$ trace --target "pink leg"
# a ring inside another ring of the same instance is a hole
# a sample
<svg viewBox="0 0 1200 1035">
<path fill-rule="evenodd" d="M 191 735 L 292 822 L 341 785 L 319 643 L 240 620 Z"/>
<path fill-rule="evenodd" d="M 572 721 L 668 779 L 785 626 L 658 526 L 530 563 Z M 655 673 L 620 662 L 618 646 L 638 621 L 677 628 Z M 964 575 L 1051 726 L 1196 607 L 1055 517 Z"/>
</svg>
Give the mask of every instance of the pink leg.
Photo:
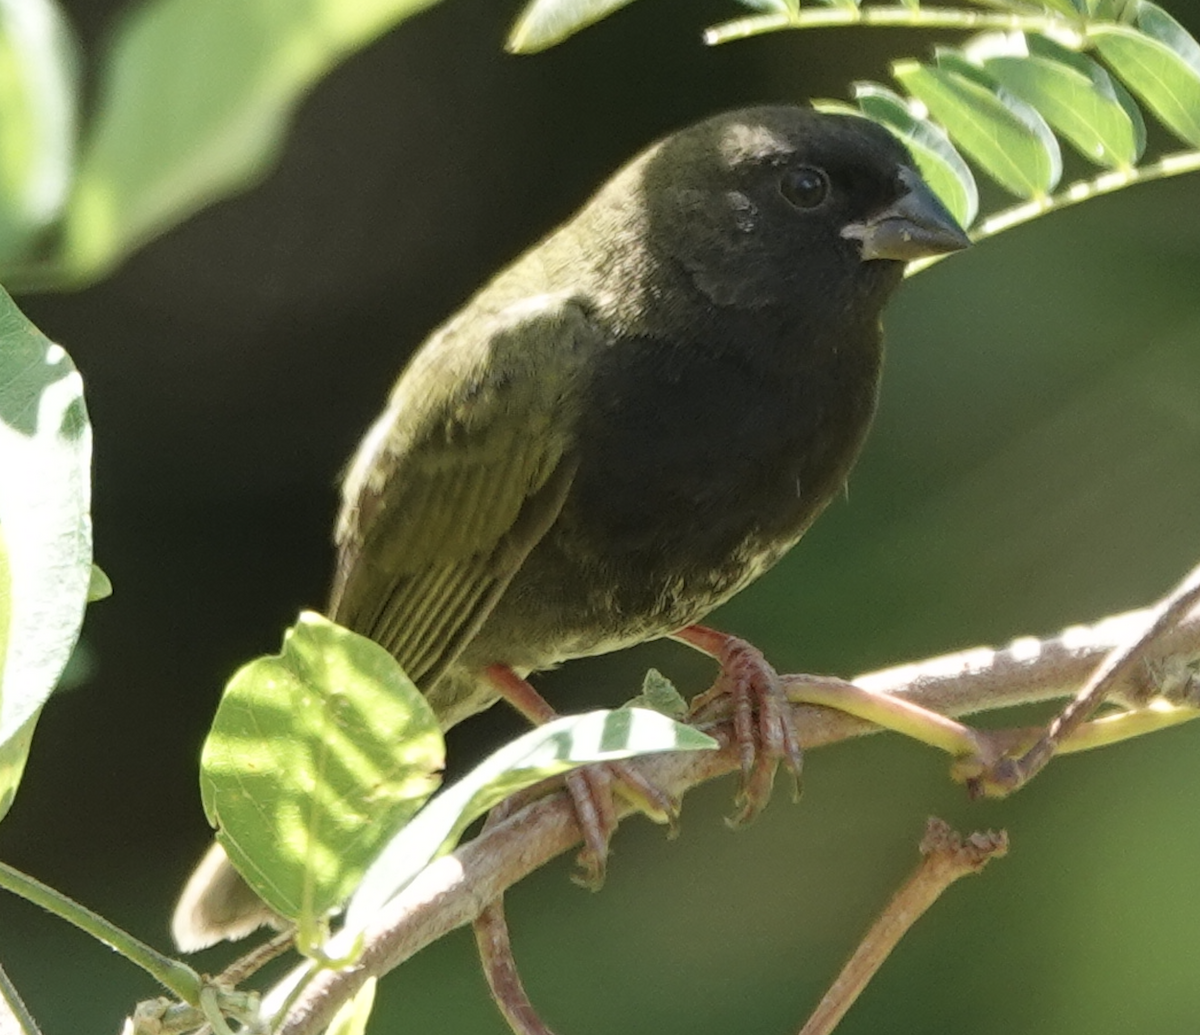
<svg viewBox="0 0 1200 1035">
<path fill-rule="evenodd" d="M 743 778 L 737 801 L 740 811 L 729 821 L 735 825 L 745 823 L 758 814 L 769 799 L 778 762 L 782 760 L 790 773 L 798 780 L 802 761 L 798 737 L 791 721 L 786 698 L 780 688 L 777 674 L 757 649 L 745 641 L 704 626 L 692 625 L 681 630 L 673 637 L 713 657 L 722 669 L 712 687 L 693 701 L 689 720 L 695 722 L 732 715 L 734 735 L 739 751 Z"/>
<path fill-rule="evenodd" d="M 581 871 L 573 878 L 583 886 L 598 890 L 604 881 L 609 842 L 618 822 L 613 796 L 615 791 L 652 818 L 674 824 L 678 811 L 678 802 L 650 783 L 636 769 L 622 762 L 609 762 L 573 770 L 562 778 L 572 799 L 585 846 L 576 859 Z M 559 717 L 532 685 L 507 666 L 497 664 L 486 668 L 484 674 L 493 687 L 518 711 L 536 726 Z"/>
</svg>

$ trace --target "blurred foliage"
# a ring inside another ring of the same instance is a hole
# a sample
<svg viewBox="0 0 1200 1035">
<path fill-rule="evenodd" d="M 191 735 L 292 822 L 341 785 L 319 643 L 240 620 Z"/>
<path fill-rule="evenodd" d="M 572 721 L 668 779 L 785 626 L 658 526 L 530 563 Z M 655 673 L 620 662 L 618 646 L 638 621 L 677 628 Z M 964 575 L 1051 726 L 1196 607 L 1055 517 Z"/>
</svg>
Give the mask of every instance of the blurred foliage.
<svg viewBox="0 0 1200 1035">
<path fill-rule="evenodd" d="M 848 78 L 881 79 L 895 55 L 926 47 L 918 36 L 783 33 L 703 52 L 693 26 L 727 14 L 724 4 L 669 0 L 635 6 L 532 63 L 497 54 L 510 12 L 483 0 L 456 0 L 388 38 L 381 32 L 425 3 L 151 4 L 63 4 L 8 3 L 0 65 L 4 259 L 29 284 L 93 279 L 128 257 L 127 268 L 91 292 L 24 302 L 37 324 L 69 346 L 86 374 L 103 441 L 96 468 L 103 561 L 122 592 L 88 620 L 96 684 L 47 711 L 23 796 L 0 831 L 5 856 L 161 940 L 170 900 L 206 834 L 194 797 L 194 754 L 218 687 L 239 660 L 268 646 L 299 603 L 321 600 L 333 474 L 408 351 L 479 279 L 573 208 L 616 162 L 666 127 L 752 99 L 841 95 Z M 1197 950 L 1195 729 L 1053 767 L 1013 802 L 969 806 L 945 779 L 942 760 L 882 738 L 813 755 L 800 808 L 778 805 L 737 838 L 723 829 L 724 786 L 688 799 L 683 840 L 670 847 L 644 823 L 622 831 L 605 894 L 583 897 L 557 872 L 540 874 L 512 894 L 509 911 L 533 996 L 567 1032 L 793 1030 L 894 882 L 911 867 L 925 814 L 934 810 L 965 826 L 1008 825 L 1014 855 L 954 891 L 901 947 L 840 1030 L 1087 1032 L 1192 1031 L 1200 1005 L 1190 963 Z M 847 673 L 980 641 L 994 642 L 1145 603 L 1195 560 L 1200 448 L 1196 406 L 1200 242 L 1194 179 L 1183 176 L 1039 222 L 918 279 L 887 316 L 891 351 L 881 416 L 850 491 L 787 561 L 716 618 L 758 642 L 781 667 Z M 998 164 L 965 144 L 964 96 L 1006 122 L 1016 95 L 1076 150 L 1059 154 L 1065 178 L 1127 175 L 1142 162 L 1138 122 L 1120 79 L 1153 115 L 1146 150 L 1157 157 L 1194 136 L 1196 54 L 1179 34 L 1200 12 L 1179 0 L 1177 30 L 1148 3 L 1087 14 L 1122 20 L 1093 39 L 1106 68 L 1035 44 L 921 65 L 960 106 L 927 111 L 878 83 L 855 90 L 857 103 L 941 156 L 969 205 L 968 180 L 942 144 L 958 144 L 985 173 Z M 148 988 L 103 951 L 7 899 L 0 902 L 4 961 L 48 1031 L 102 1032 Z M 465 937 L 434 946 L 385 983 L 375 1024 L 433 1031 L 501 1031 Z M 689 693 L 710 678 L 703 662 L 655 646 L 553 672 L 543 684 L 563 710 L 626 699 L 652 661 Z M 783 2 L 762 16 L 787 29 L 814 13 L 830 24 L 872 24 L 872 4 L 804 8 Z M 1021 167 L 1044 163 L 1022 192 L 1053 197 L 1053 137 L 1025 123 Z M 450 744 L 460 763 L 516 725 L 491 712 Z M 270 187 L 219 206 L 132 254 L 198 208 L 258 180 L 278 162 Z M 1010 203 L 987 182 L 976 185 L 985 212 Z M 40 12 L 21 35 L 11 12 Z M 579 4 L 593 19 L 623 4 Z M 101 58 L 78 76 L 78 51 Z M 75 144 L 77 108 L 89 113 Z"/>
<path fill-rule="evenodd" d="M 0 483 L 6 488 L 0 495 L 0 657 L 3 661 L 3 678 L 0 682 L 0 819 L 7 813 L 21 779 L 39 712 L 63 674 L 78 638 L 92 577 L 91 472 L 92 434 L 84 403 L 82 379 L 65 351 L 42 335 L 0 288 Z"/>
</svg>

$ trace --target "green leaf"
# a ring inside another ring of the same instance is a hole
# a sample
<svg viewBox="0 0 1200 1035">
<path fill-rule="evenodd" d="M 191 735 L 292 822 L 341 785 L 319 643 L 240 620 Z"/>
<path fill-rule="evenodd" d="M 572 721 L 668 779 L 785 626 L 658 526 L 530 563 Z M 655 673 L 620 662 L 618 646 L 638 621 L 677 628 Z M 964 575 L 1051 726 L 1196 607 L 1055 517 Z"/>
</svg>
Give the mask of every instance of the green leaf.
<svg viewBox="0 0 1200 1035">
<path fill-rule="evenodd" d="M 1026 38 L 1021 34 L 1006 34 L 1003 38 L 1014 52 L 984 58 L 983 66 L 1004 88 L 1033 107 L 1087 159 L 1108 168 L 1131 168 L 1140 156 L 1138 132 L 1126 108 L 1118 97 L 1107 72 L 1087 56 L 1073 52 L 1043 37 Z"/>
<path fill-rule="evenodd" d="M 342 59 L 399 21 L 437 2 L 430 0 L 153 0 L 125 17 L 103 64 L 94 125 L 85 145 L 76 186 L 66 217 L 64 264 L 77 279 L 98 276 L 139 245 L 218 198 L 251 185 L 268 172 L 279 152 L 289 118 L 303 94 Z"/>
<path fill-rule="evenodd" d="M 922 176 L 963 227 L 969 227 L 977 215 L 979 204 L 978 188 L 970 169 L 942 129 L 926 119 L 918 117 L 904 98 L 883 86 L 875 83 L 855 83 L 854 89 L 855 98 L 864 113 L 890 130 L 905 143 L 913 155 Z"/>
<path fill-rule="evenodd" d="M 1138 0 L 1136 7 L 1136 21 L 1139 28 L 1149 36 L 1167 45 L 1176 53 L 1194 70 L 1200 75 L 1200 43 L 1171 15 L 1161 7 L 1147 0 Z"/>
<path fill-rule="evenodd" d="M 77 48 L 69 26 L 53 0 L 0 0 L 0 262 L 11 262 L 28 250 L 34 238 L 58 217 L 70 185 L 74 154 L 77 107 Z"/>
<path fill-rule="evenodd" d="M 1092 21 L 1105 21 L 1110 22 L 1122 20 L 1122 14 L 1128 4 L 1128 0 L 1084 0 L 1085 13 Z"/>
<path fill-rule="evenodd" d="M 965 62 L 952 68 L 947 55 L 939 51 L 939 67 L 924 65 L 914 61 L 896 62 L 892 73 L 930 112 L 945 128 L 953 141 L 975 161 L 989 176 L 1007 190 L 1020 197 L 1046 195 L 1061 177 L 1061 154 L 1050 128 L 1029 106 L 1010 97 L 1000 95 L 981 81 L 986 73 L 974 67 L 968 75 Z"/>
<path fill-rule="evenodd" d="M 691 727 L 677 723 L 656 712 L 642 709 L 626 708 L 561 718 L 532 730 L 490 756 L 461 780 L 446 788 L 391 841 L 372 864 L 348 906 L 345 928 L 337 937 L 349 943 L 382 906 L 411 881 L 434 857 L 452 848 L 463 831 L 475 819 L 512 794 L 545 779 L 583 765 L 666 751 L 707 750 L 718 746 L 713 739 Z"/>
<path fill-rule="evenodd" d="M 93 564 L 90 571 L 87 599 L 88 604 L 103 600 L 112 595 L 113 591 L 112 583 L 106 573 L 97 565 Z"/>
<path fill-rule="evenodd" d="M 583 29 L 597 22 L 632 2 L 632 0 L 532 0 L 521 12 L 510 33 L 505 47 L 512 53 L 530 54 L 550 48 Z"/>
<path fill-rule="evenodd" d="M 687 703 L 671 681 L 656 669 L 651 668 L 646 671 L 640 695 L 625 703 L 626 708 L 643 708 L 655 711 L 675 720 L 683 720 L 689 711 Z"/>
<path fill-rule="evenodd" d="M 201 757 L 201 790 L 205 811 L 230 859 L 254 889 L 276 912 L 300 923 L 303 933 L 345 899 L 370 861 L 435 789 L 445 753 L 437 721 L 425 699 L 384 648 L 308 611 L 285 635 L 281 654 L 255 659 L 237 672 L 227 686 Z"/>
<path fill-rule="evenodd" d="M 1138 23 L 1143 31 L 1122 25 L 1099 25 L 1089 28 L 1089 36 L 1108 65 L 1172 132 L 1192 146 L 1200 146 L 1200 45 L 1166 12 L 1152 4 L 1144 2 L 1139 5 Z"/>
<path fill-rule="evenodd" d="M 341 1006 L 326 1030 L 324 1035 L 364 1035 L 374 1003 L 377 983 L 377 978 L 369 977 L 355 995 Z"/>
<path fill-rule="evenodd" d="M 31 747 L 32 738 L 40 712 L 38 708 L 25 723 L 0 744 L 0 818 L 6 815 L 13 801 L 23 773 Z"/>
<path fill-rule="evenodd" d="M 767 13 L 774 13 L 793 14 L 799 11 L 799 0 L 740 0 L 743 6 Z"/>
<path fill-rule="evenodd" d="M 1077 18 L 1079 14 L 1083 13 L 1087 0 L 1044 0 L 1043 1 L 1046 7 L 1065 15 L 1069 18 Z"/>
<path fill-rule="evenodd" d="M 4 661 L 0 688 L 0 815 L 10 802 L 22 770 L 37 714 L 59 680 L 79 636 L 91 573 L 90 465 L 92 436 L 84 404 L 82 382 L 68 355 L 27 321 L 5 293 L 0 290 L 0 657 Z"/>
</svg>

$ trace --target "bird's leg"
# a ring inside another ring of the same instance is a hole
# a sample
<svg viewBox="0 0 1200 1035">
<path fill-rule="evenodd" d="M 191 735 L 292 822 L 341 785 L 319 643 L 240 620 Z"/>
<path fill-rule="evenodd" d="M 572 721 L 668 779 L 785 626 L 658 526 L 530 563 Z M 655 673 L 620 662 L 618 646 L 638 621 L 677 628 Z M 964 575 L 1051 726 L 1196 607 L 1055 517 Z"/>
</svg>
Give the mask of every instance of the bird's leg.
<svg viewBox="0 0 1200 1035">
<path fill-rule="evenodd" d="M 734 735 L 739 751 L 742 776 L 737 802 L 740 811 L 729 822 L 738 826 L 756 816 L 769 799 L 778 763 L 782 760 L 794 779 L 798 781 L 802 762 L 799 740 L 790 718 L 790 711 L 777 674 L 757 649 L 745 641 L 704 626 L 691 625 L 674 634 L 675 638 L 713 657 L 720 664 L 720 674 L 711 688 L 693 700 L 688 721 L 703 721 L 716 715 L 718 707 L 732 710 Z"/>
<path fill-rule="evenodd" d="M 604 883 L 609 841 L 619 822 L 612 795 L 618 794 L 652 819 L 674 827 L 679 808 L 677 800 L 652 784 L 633 767 L 621 762 L 607 762 L 587 766 L 567 772 L 562 779 L 572 800 L 585 846 L 577 857 L 579 872 L 572 878 L 578 883 L 595 891 Z M 486 667 L 483 674 L 491 686 L 511 705 L 536 726 L 559 718 L 554 710 L 529 682 L 519 676 L 508 666 L 498 664 Z"/>
</svg>

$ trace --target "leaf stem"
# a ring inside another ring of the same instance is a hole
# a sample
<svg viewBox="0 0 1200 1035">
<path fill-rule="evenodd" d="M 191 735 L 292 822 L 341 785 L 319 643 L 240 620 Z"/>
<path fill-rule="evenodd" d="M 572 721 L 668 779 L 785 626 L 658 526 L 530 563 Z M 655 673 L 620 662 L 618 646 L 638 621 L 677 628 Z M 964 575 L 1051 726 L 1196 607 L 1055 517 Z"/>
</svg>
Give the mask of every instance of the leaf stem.
<svg viewBox="0 0 1200 1035">
<path fill-rule="evenodd" d="M 192 1005 L 199 1005 L 203 983 L 198 973 L 186 965 L 155 950 L 102 917 L 54 889 L 0 861 L 0 886 L 83 930 L 119 953 L 154 977 L 160 984 L 182 1000 Z"/>
<path fill-rule="evenodd" d="M 745 17 L 722 23 L 706 30 L 703 37 L 705 44 L 715 45 L 782 30 L 858 25 L 884 27 L 1020 30 L 1037 33 L 1048 33 L 1061 40 L 1065 38 L 1076 40 L 1076 46 L 1083 46 L 1084 39 L 1079 29 L 1064 17 L 1053 14 L 1029 14 L 993 11 L 980 11 L 967 8 L 914 8 L 902 5 L 868 5 L 862 7 L 842 6 L 826 8 L 806 8 L 794 13 L 783 11 Z"/>
<path fill-rule="evenodd" d="M 1135 184 L 1150 182 L 1200 170 L 1200 149 L 1168 154 L 1149 164 L 1138 167 L 1106 171 L 1089 180 L 1080 180 L 1053 194 L 1030 200 L 992 214 L 969 233 L 971 240 L 976 243 L 1053 211 L 1070 207 L 1092 198 L 1111 193 Z M 905 275 L 910 276 L 935 264 L 942 256 L 914 261 L 908 267 Z"/>
<path fill-rule="evenodd" d="M 0 1031 L 8 1032 L 8 1022 L 16 1021 L 20 1035 L 41 1035 L 41 1031 L 5 970 L 0 966 L 0 999 L 3 999 L 4 1005 L 0 1007 Z"/>
</svg>

